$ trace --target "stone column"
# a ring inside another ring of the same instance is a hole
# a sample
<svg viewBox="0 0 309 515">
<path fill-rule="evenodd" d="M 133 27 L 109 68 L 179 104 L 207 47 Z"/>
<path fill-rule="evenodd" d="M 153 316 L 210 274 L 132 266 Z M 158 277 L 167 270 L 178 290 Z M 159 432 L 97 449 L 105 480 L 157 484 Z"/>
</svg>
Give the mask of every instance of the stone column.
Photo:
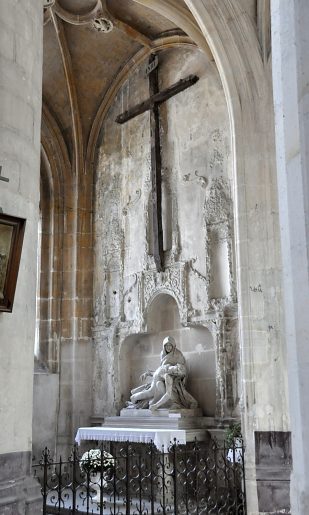
<svg viewBox="0 0 309 515">
<path fill-rule="evenodd" d="M 2 174 L 9 182 L 0 181 L 0 206 L 4 213 L 27 219 L 14 305 L 12 314 L 0 312 L 0 408 L 1 428 L 0 451 L 0 512 L 9 515 L 29 514 L 33 515 L 40 512 L 37 500 L 41 501 L 37 482 L 31 478 L 32 397 L 36 305 L 35 295 L 36 291 L 37 236 L 38 230 L 40 160 L 40 132 L 42 85 L 42 47 L 43 9 L 42 0 L 12 0 L 0 2 L 0 164 L 2 168 Z"/>
<path fill-rule="evenodd" d="M 309 411 L 308 407 L 309 387 L 309 320 L 308 311 L 309 289 L 309 120 L 309 5 L 308 0 L 272 0 L 272 52 L 273 84 L 276 122 L 276 140 L 280 222 L 281 228 L 281 241 L 283 260 L 286 330 L 287 358 L 292 436 L 293 470 L 291 480 L 291 514 L 296 515 L 304 515 L 309 513 Z"/>
</svg>

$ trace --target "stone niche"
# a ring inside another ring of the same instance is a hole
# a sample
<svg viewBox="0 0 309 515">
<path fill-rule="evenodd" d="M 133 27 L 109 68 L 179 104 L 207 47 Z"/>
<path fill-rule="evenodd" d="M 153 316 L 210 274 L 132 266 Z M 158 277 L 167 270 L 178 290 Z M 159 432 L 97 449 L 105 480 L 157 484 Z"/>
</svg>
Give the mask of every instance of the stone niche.
<svg viewBox="0 0 309 515">
<path fill-rule="evenodd" d="M 239 416 L 240 387 L 238 328 L 233 218 L 231 139 L 227 105 L 219 75 L 214 63 L 196 48 L 181 47 L 160 51 L 159 81 L 161 90 L 192 73 L 199 77 L 198 83 L 160 105 L 162 164 L 162 200 L 164 271 L 157 272 L 154 260 L 152 245 L 151 178 L 151 149 L 149 113 L 144 113 L 122 125 L 115 123 L 116 116 L 149 96 L 149 82 L 146 73 L 147 61 L 134 68 L 117 94 L 105 118 L 97 151 L 95 183 L 94 230 L 95 251 L 94 274 L 94 325 L 93 404 L 95 417 L 116 415 L 130 397 L 130 390 L 140 384 L 140 375 L 148 368 L 154 370 L 159 366 L 163 338 L 172 334 L 186 359 L 189 372 L 187 390 L 196 398 L 205 416 L 214 416 L 219 421 Z"/>
<path fill-rule="evenodd" d="M 174 337 L 178 347 L 184 355 L 187 363 L 188 373 L 187 389 L 198 402 L 203 411 L 204 416 L 215 416 L 216 400 L 216 359 L 213 338 L 209 330 L 205 327 L 199 326 L 185 327 L 181 325 L 179 312 L 176 300 L 171 295 L 160 293 L 152 302 L 147 311 L 147 332 L 142 334 L 133 334 L 124 339 L 121 347 L 119 364 L 121 397 L 123 404 L 129 399 L 131 389 L 139 385 L 141 375 L 146 369 L 155 370 L 159 365 L 163 339 L 169 335 Z"/>
</svg>

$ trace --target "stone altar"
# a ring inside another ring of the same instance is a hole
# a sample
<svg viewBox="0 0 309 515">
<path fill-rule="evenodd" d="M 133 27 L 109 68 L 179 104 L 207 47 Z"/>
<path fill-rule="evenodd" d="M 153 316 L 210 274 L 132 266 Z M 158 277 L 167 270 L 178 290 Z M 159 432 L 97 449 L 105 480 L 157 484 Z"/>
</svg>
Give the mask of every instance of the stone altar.
<svg viewBox="0 0 309 515">
<path fill-rule="evenodd" d="M 153 442 L 159 450 L 163 449 L 166 453 L 170 445 L 175 440 L 180 444 L 184 444 L 196 441 L 204 441 L 207 437 L 207 431 L 208 427 L 215 427 L 214 419 L 202 416 L 201 409 L 187 409 L 177 410 L 159 409 L 155 412 L 149 409 L 138 409 L 126 408 L 121 410 L 120 416 L 110 417 L 107 418 L 101 428 L 92 428 L 101 430 L 102 438 L 97 438 L 112 441 L 125 441 L 126 439 L 133 442 L 148 443 Z M 100 436 L 98 432 L 96 436 Z"/>
</svg>

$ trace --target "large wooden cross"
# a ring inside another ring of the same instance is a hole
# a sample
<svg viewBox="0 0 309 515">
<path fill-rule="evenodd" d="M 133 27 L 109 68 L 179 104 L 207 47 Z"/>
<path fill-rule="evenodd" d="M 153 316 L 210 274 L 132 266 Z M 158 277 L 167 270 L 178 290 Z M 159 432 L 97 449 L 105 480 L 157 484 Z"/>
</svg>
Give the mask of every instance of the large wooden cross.
<svg viewBox="0 0 309 515">
<path fill-rule="evenodd" d="M 162 164 L 161 159 L 160 128 L 160 117 L 159 108 L 160 104 L 194 84 L 200 79 L 195 75 L 190 75 L 167 88 L 159 92 L 158 75 L 158 55 L 151 55 L 146 72 L 149 78 L 149 89 L 150 97 L 146 100 L 121 114 L 116 119 L 117 123 L 122 124 L 137 116 L 149 110 L 150 114 L 151 159 L 152 198 L 153 246 L 153 253 L 157 271 L 164 271 L 163 227 L 162 216 L 162 189 L 161 168 Z"/>
</svg>

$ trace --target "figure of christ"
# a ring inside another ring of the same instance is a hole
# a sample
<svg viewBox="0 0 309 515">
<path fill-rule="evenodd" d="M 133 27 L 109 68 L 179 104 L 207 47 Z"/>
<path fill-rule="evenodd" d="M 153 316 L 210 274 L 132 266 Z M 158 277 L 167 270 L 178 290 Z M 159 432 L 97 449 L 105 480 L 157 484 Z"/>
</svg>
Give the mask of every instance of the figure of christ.
<svg viewBox="0 0 309 515">
<path fill-rule="evenodd" d="M 180 350 L 176 346 L 175 339 L 169 336 L 163 340 L 163 348 L 161 352 L 161 361 L 160 365 L 154 372 L 148 371 L 141 376 L 143 381 L 148 377 L 152 378 L 150 383 L 144 384 L 132 390 L 130 400 L 128 407 L 135 408 L 148 408 L 154 411 L 160 408 L 185 409 L 197 408 L 197 403 L 193 397 L 187 392 L 185 385 L 187 374 L 185 358 Z"/>
</svg>

